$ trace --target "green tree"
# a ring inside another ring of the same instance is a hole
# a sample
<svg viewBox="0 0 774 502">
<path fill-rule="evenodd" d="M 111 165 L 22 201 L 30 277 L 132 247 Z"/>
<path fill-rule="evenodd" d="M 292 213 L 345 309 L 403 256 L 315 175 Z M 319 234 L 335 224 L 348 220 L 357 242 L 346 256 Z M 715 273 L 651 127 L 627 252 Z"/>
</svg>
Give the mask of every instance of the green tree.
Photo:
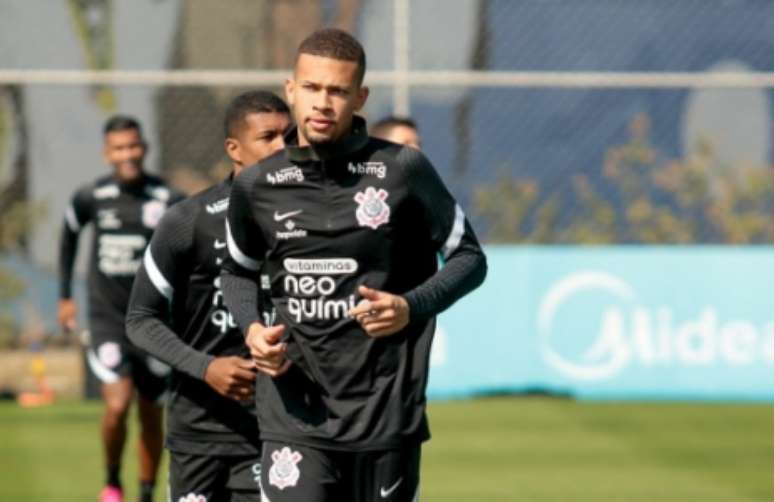
<svg viewBox="0 0 774 502">
<path fill-rule="evenodd" d="M 514 243 L 612 244 L 617 243 L 650 244 L 765 244 L 774 242 L 774 178 L 771 167 L 749 166 L 725 166 L 718 161 L 710 144 L 703 141 L 687 158 L 670 160 L 649 143 L 649 118 L 644 113 L 631 121 L 629 139 L 625 144 L 612 147 L 606 155 L 601 174 L 606 183 L 605 190 L 596 189 L 586 176 L 574 177 L 572 192 L 542 194 L 537 182 L 502 173 L 494 183 L 480 186 L 474 194 L 474 210 L 487 222 L 489 242 Z"/>
<path fill-rule="evenodd" d="M 24 145 L 19 140 L 19 128 L 23 127 L 20 118 L 20 95 L 17 89 L 0 88 L 0 180 L 8 180 L 5 186 L 0 185 L 0 258 L 16 253 L 23 252 L 27 233 L 37 219 L 42 216 L 44 209 L 42 205 L 30 203 L 25 199 L 22 180 L 18 173 L 11 173 L 12 167 L 20 163 L 23 154 L 13 155 L 14 151 L 23 152 Z M 10 303 L 24 293 L 24 282 L 8 267 L 0 263 L 0 345 L 7 344 L 12 338 L 16 329 L 10 315 Z"/>
</svg>

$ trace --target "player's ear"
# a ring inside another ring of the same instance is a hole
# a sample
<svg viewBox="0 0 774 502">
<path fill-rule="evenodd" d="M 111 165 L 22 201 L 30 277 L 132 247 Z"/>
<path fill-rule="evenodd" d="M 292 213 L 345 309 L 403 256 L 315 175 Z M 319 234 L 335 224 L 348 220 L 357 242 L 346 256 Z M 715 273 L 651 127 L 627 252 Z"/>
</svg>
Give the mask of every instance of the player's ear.
<svg viewBox="0 0 774 502">
<path fill-rule="evenodd" d="M 233 138 L 226 138 L 224 144 L 224 148 L 229 158 L 235 163 L 241 165 L 241 154 L 238 141 Z"/>
<path fill-rule="evenodd" d="M 292 107 L 294 104 L 294 97 L 295 87 L 296 83 L 293 77 L 285 79 L 285 94 L 288 105 Z"/>
<path fill-rule="evenodd" d="M 366 86 L 361 86 L 358 91 L 356 104 L 355 111 L 361 110 L 366 103 L 367 100 L 370 93 L 370 89 Z"/>
</svg>

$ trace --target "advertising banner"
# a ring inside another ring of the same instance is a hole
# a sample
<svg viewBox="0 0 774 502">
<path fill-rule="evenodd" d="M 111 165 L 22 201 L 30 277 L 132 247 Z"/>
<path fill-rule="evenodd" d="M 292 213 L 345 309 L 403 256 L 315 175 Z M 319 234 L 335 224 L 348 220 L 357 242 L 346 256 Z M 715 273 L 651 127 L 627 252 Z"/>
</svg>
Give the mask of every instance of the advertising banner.
<svg viewBox="0 0 774 502">
<path fill-rule="evenodd" d="M 502 392 L 548 392 L 593 399 L 700 399 L 771 400 L 774 394 L 774 247 L 488 247 L 489 275 L 484 285 L 440 317 L 431 360 L 430 396 L 449 397 Z"/>
</svg>

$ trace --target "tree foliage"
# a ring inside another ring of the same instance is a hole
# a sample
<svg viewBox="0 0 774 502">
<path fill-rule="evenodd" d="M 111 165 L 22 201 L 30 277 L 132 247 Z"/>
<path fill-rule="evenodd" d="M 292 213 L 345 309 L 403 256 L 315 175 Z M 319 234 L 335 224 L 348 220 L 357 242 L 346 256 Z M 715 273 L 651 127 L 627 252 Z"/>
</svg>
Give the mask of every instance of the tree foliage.
<svg viewBox="0 0 774 502">
<path fill-rule="evenodd" d="M 578 244 L 766 244 L 774 241 L 774 169 L 767 166 L 725 165 L 718 161 L 711 144 L 703 142 L 683 159 L 668 159 L 650 143 L 648 117 L 641 115 L 632 120 L 629 139 L 625 144 L 613 147 L 607 153 L 598 178 L 593 181 L 583 175 L 574 176 L 570 191 L 546 191 L 534 180 L 523 179 L 508 173 L 502 173 L 495 182 L 481 187 L 474 194 L 474 210 L 486 221 L 488 241 L 497 243 Z"/>
</svg>

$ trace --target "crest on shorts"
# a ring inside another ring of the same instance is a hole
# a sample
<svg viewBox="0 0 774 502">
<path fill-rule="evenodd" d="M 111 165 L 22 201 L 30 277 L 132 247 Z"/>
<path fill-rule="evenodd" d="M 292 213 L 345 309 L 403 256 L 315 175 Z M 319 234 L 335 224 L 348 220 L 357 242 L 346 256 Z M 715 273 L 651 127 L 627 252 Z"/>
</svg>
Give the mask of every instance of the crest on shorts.
<svg viewBox="0 0 774 502">
<path fill-rule="evenodd" d="M 297 464 L 301 461 L 303 457 L 299 452 L 293 451 L 288 447 L 283 447 L 282 449 L 273 451 L 271 455 L 272 465 L 269 470 L 269 484 L 275 486 L 281 490 L 287 487 L 295 487 L 300 476 L 300 471 Z"/>
<path fill-rule="evenodd" d="M 166 203 L 154 200 L 144 203 L 142 206 L 142 221 L 143 225 L 149 228 L 155 228 L 160 220 L 166 209 Z"/>
<path fill-rule="evenodd" d="M 207 502 L 206 496 L 198 494 L 190 493 L 180 498 L 179 497 L 179 502 Z"/>
<path fill-rule="evenodd" d="M 385 201 L 389 194 L 385 189 L 376 189 L 368 186 L 364 192 L 359 192 L 354 196 L 354 200 L 359 204 L 356 210 L 356 216 L 360 226 L 367 226 L 375 229 L 389 221 L 390 215 L 390 207 Z"/>
<path fill-rule="evenodd" d="M 97 356 L 100 362 L 105 366 L 109 368 L 115 368 L 121 361 L 121 353 L 120 346 L 114 342 L 105 342 L 98 347 L 97 352 Z"/>
</svg>

